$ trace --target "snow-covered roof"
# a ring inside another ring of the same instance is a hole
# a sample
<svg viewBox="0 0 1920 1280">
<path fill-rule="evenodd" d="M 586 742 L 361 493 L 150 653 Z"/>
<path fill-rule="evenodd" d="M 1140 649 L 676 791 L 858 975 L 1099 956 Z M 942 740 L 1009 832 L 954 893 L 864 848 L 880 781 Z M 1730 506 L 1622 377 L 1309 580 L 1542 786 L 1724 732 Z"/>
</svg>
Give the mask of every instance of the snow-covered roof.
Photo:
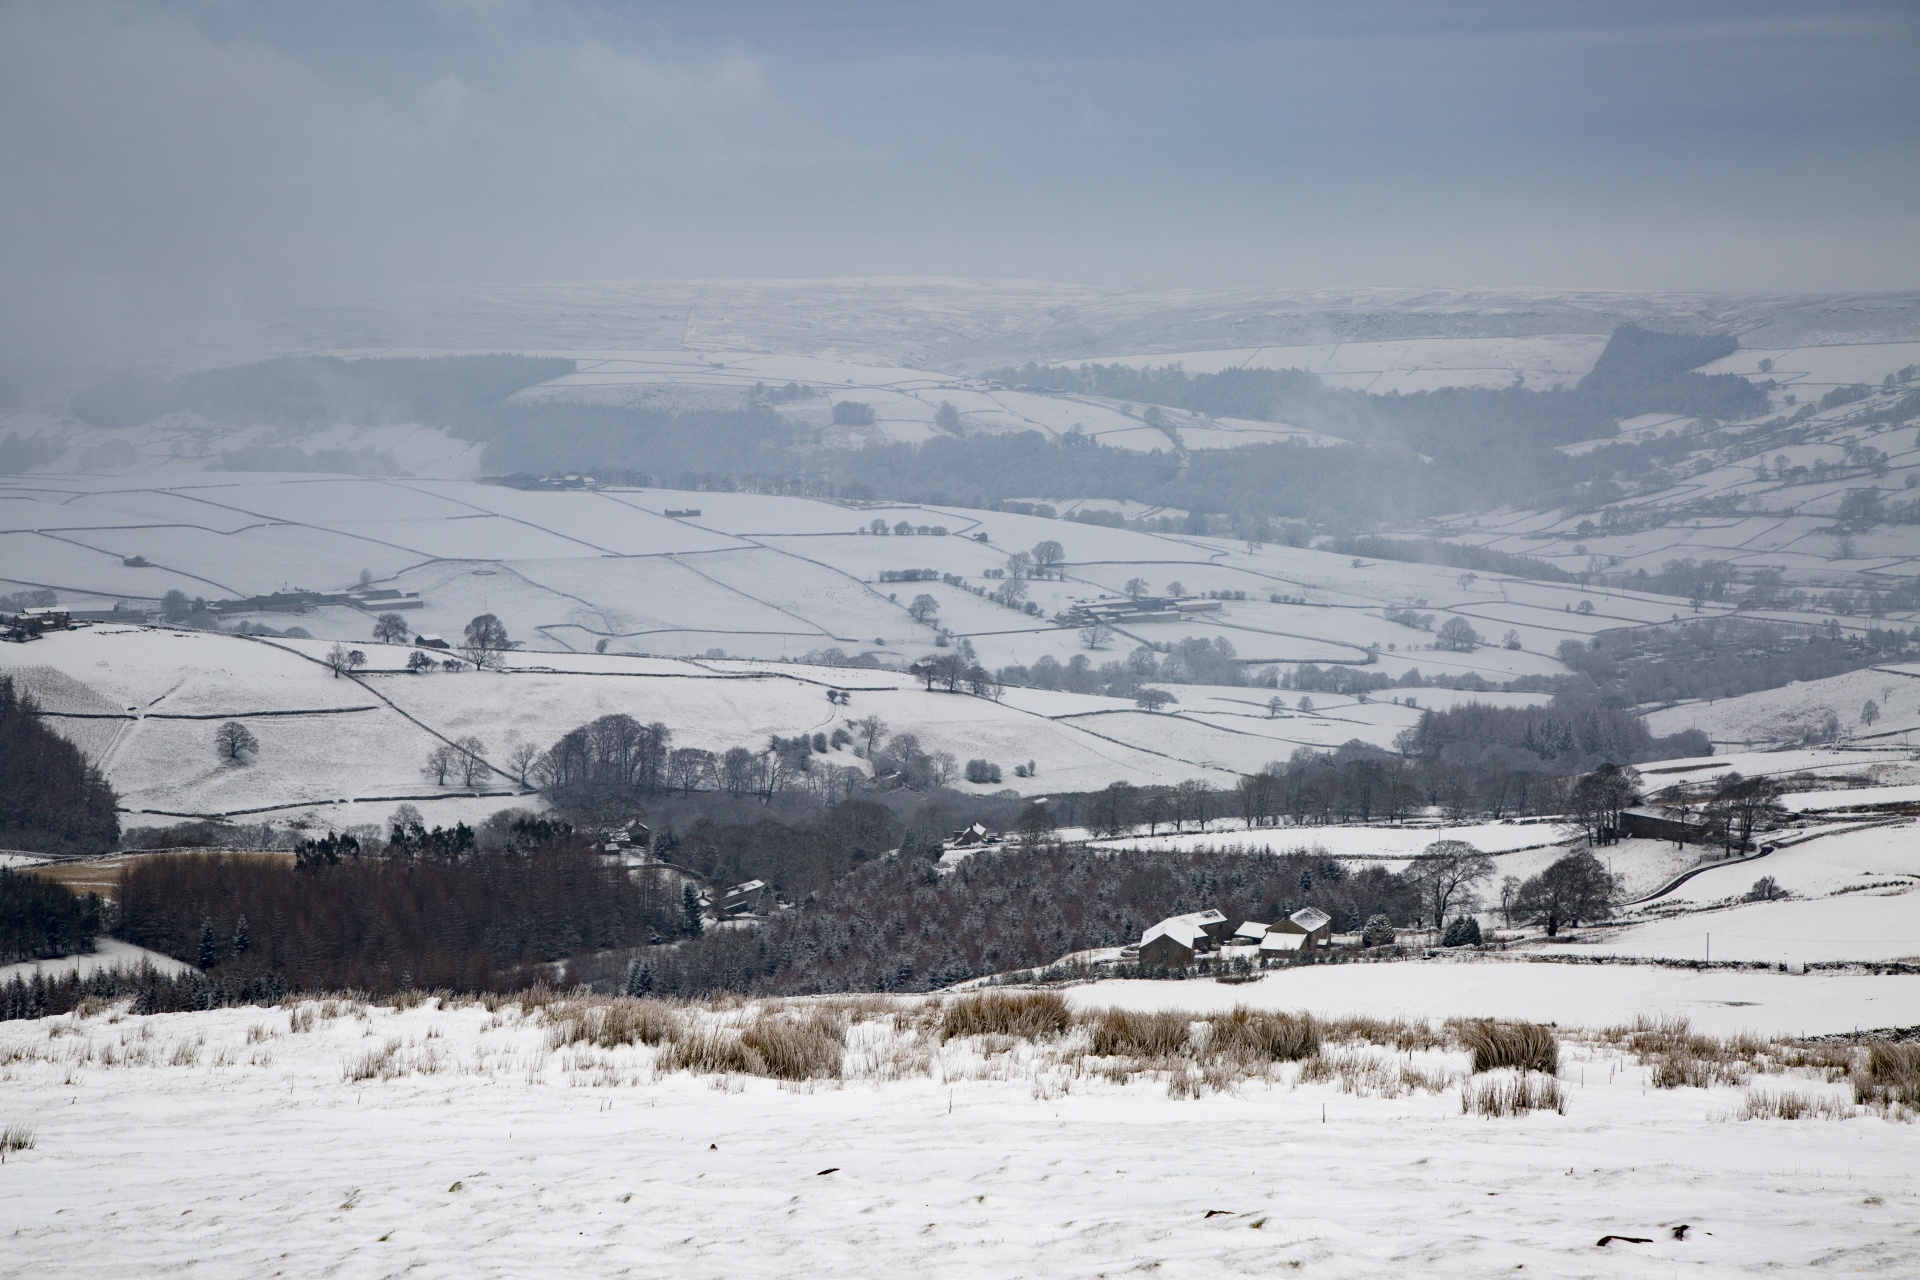
<svg viewBox="0 0 1920 1280">
<path fill-rule="evenodd" d="M 1290 921 L 1307 932 L 1311 932 L 1331 923 L 1331 918 L 1328 914 L 1314 907 L 1305 907 L 1289 915 Z"/>
<path fill-rule="evenodd" d="M 756 879 L 730 887 L 726 891 L 726 897 L 734 897 L 747 895 L 763 891 L 767 886 L 763 880 Z"/>
<path fill-rule="evenodd" d="M 1267 924 L 1253 921 L 1244 921 L 1233 934 L 1236 939 L 1242 938 L 1257 940 L 1266 936 L 1269 927 Z"/>
<path fill-rule="evenodd" d="M 1301 949 L 1307 938 L 1307 934 L 1277 933 L 1270 933 L 1262 938 L 1259 945 L 1261 951 L 1295 951 Z"/>
<path fill-rule="evenodd" d="M 1197 926 L 1201 926 L 1223 922 L 1225 918 L 1224 914 L 1215 908 L 1199 912 L 1190 913 L 1178 918 L 1190 921 Z"/>
<path fill-rule="evenodd" d="M 1191 948 L 1198 942 L 1208 938 L 1206 932 L 1187 917 L 1173 917 L 1162 921 L 1145 931 L 1140 945 L 1144 947 L 1158 937 L 1166 936 L 1183 946 Z"/>
</svg>

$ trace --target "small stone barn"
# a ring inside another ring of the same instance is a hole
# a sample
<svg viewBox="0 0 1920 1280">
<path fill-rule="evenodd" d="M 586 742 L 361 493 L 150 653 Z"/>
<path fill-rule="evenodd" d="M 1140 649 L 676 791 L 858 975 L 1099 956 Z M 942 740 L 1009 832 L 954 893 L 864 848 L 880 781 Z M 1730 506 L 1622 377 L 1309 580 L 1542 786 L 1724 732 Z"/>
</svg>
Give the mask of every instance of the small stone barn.
<svg viewBox="0 0 1920 1280">
<path fill-rule="evenodd" d="M 1271 927 L 1270 933 L 1304 935 L 1304 949 L 1331 946 L 1332 921 L 1330 916 L 1316 908 L 1304 907 Z"/>
<path fill-rule="evenodd" d="M 1186 967 L 1192 965 L 1196 955 L 1213 950 L 1213 940 L 1203 928 L 1187 917 L 1173 917 L 1154 925 L 1144 933 L 1138 951 L 1139 963 L 1146 966 Z"/>
</svg>

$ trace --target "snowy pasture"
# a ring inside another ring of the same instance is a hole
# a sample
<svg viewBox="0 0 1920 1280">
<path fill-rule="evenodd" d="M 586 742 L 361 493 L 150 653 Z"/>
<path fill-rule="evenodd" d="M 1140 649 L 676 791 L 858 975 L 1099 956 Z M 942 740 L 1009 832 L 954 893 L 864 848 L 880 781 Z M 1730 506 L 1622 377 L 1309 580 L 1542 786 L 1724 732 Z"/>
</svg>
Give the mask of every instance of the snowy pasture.
<svg viewBox="0 0 1920 1280">
<path fill-rule="evenodd" d="M 1519 1115 L 1471 1115 L 1462 1100 L 1516 1083 L 1507 1069 L 1472 1075 L 1468 1055 L 1428 1025 L 1329 1035 L 1315 1059 L 1208 1072 L 1205 1055 L 1150 1061 L 1094 1056 L 1083 1026 L 1048 1042 L 979 1034 L 944 1040 L 914 1001 L 670 1010 L 684 1028 L 659 1045 L 593 1041 L 594 1013 L 428 1001 L 405 1010 L 336 1002 L 140 1017 L 117 1010 L 0 1025 L 0 1119 L 24 1140 L 0 1168 L 10 1227 L 8 1262 L 39 1277 L 178 1270 L 211 1277 L 406 1272 L 431 1276 L 614 1275 L 1086 1275 L 1265 1276 L 1292 1269 L 1335 1275 L 1766 1273 L 1837 1264 L 1895 1274 L 1920 1266 L 1910 1224 L 1920 1205 L 1912 1126 L 1860 1107 L 1833 1074 L 1757 1059 L 1697 1087 L 1651 1088 L 1657 1065 L 1623 1031 L 1576 1033 L 1562 1020 L 1556 1078 L 1525 1077 L 1562 1101 Z M 726 1043 L 767 1017 L 838 1030 L 831 1061 L 785 1082 L 723 1068 L 672 1069 L 689 1043 Z M 1566 965 L 1352 966 L 1389 990 L 1417 969 L 1451 980 L 1443 1005 L 1479 1011 L 1510 1003 L 1458 982 L 1462 969 L 1514 970 L 1544 994 Z M 1074 1006 L 1182 1007 L 1179 994 L 1239 1000 L 1248 988 L 1125 983 L 1075 989 Z M 1594 1019 L 1634 1005 L 1628 996 L 1581 1008 L 1579 983 L 1531 1003 Z M 1840 979 L 1781 977 L 1808 1009 L 1835 995 Z M 1802 1119 L 1754 1118 L 1785 1094 L 1820 1110 Z M 1325 989 L 1283 993 L 1337 1004 Z"/>
</svg>

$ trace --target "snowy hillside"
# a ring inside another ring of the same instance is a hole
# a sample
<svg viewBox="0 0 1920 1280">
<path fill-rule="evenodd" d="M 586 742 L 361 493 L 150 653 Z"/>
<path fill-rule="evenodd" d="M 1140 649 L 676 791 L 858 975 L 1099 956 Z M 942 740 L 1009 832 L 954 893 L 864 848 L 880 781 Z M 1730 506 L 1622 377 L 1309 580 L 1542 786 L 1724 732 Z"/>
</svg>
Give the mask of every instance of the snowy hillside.
<svg viewBox="0 0 1920 1280">
<path fill-rule="evenodd" d="M 1469 1094 L 1514 1084 L 1507 1070 L 1471 1076 L 1465 1051 L 1335 1038 L 1309 1063 L 1272 1063 L 1210 1088 L 1196 1064 L 1085 1057 L 1084 1029 L 1047 1044 L 994 1036 L 941 1040 L 906 1000 L 685 1009 L 717 1038 L 763 1015 L 845 1028 L 828 1078 L 782 1082 L 729 1071 L 673 1071 L 667 1045 L 571 1043 L 566 1008 L 426 1002 L 404 1011 L 343 1001 L 140 1017 L 118 1011 L 0 1025 L 0 1119 L 27 1142 L 4 1163 L 10 1256 L 40 1276 L 98 1274 L 101 1265 L 217 1276 L 408 1272 L 454 1276 L 528 1276 L 564 1263 L 568 1275 L 1080 1275 L 1267 1276 L 1291 1269 L 1336 1276 L 1570 1275 L 1775 1274 L 1833 1261 L 1898 1275 L 1920 1266 L 1910 1227 L 1920 1203 L 1911 1127 L 1864 1110 L 1817 1069 L 1746 1068 L 1680 1088 L 1653 1088 L 1658 1059 L 1626 1051 L 1633 1015 L 1696 1008 L 1715 1035 L 1737 1026 L 1766 1035 L 1920 1020 L 1920 978 L 1735 976 L 1491 964 L 1352 966 L 1270 978 L 1250 989 L 1203 984 L 1105 983 L 1072 992 L 1082 1014 L 1112 1005 L 1206 1013 L 1244 1002 L 1340 1014 L 1406 1009 L 1431 1043 L 1435 1014 L 1517 1014 L 1558 1023 L 1558 1107 L 1492 1118 L 1466 1113 Z M 1763 1118 L 1783 1095 L 1826 1110 L 1795 1121 Z"/>
<path fill-rule="evenodd" d="M 1561 640 L 1616 626 L 1667 620 L 1673 599 L 1486 575 L 1467 576 L 1444 566 L 1365 560 L 1288 546 L 1119 529 L 999 511 L 648 489 L 536 492 L 466 482 L 339 477 L 202 475 L 148 480 L 20 478 L 0 482 L 0 588 L 50 588 L 69 604 L 156 601 L 168 590 L 218 600 L 296 588 L 341 592 L 367 573 L 374 585 L 419 592 L 424 607 L 406 617 L 415 629 L 455 636 L 474 614 L 493 611 L 529 649 L 702 655 L 712 651 L 770 659 L 832 648 L 912 661 L 933 647 L 936 632 L 907 613 L 914 598 L 928 593 L 940 604 L 938 623 L 992 667 L 1084 652 L 1097 666 L 1145 642 L 1169 643 L 1190 635 L 1225 637 L 1248 663 L 1364 663 L 1375 645 L 1379 671 L 1478 675 L 1494 681 L 1562 670 L 1553 655 Z M 1153 592 L 1241 593 L 1203 616 L 1128 626 L 1100 651 L 1049 619 L 1078 599 L 1118 594 L 1138 578 Z M 1027 582 L 1034 614 L 986 600 L 1011 556 L 1048 540 L 1062 544 L 1060 577 Z M 372 617 L 342 605 L 302 615 L 234 615 L 279 630 L 296 623 L 320 638 L 365 639 Z M 1431 633 L 1385 620 L 1386 610 L 1411 607 L 1442 623 L 1462 616 L 1489 642 L 1471 653 L 1435 649 Z M 882 573 L 933 570 L 931 581 L 884 583 Z M 1498 643 L 1511 629 L 1519 648 Z"/>
</svg>

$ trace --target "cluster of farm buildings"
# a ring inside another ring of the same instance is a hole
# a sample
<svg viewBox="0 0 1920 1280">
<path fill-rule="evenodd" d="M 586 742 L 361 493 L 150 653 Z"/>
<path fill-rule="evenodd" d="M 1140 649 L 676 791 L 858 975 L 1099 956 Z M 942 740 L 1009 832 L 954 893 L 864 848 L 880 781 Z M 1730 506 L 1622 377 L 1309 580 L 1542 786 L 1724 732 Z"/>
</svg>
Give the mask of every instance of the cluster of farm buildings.
<svg viewBox="0 0 1920 1280">
<path fill-rule="evenodd" d="M 1266 961 L 1332 945 L 1332 919 L 1324 912 L 1308 906 L 1273 924 L 1245 920 L 1236 927 L 1218 909 L 1166 918 L 1145 931 L 1138 946 L 1124 950 L 1121 959 L 1149 967 L 1186 968 L 1204 956 L 1224 960 Z"/>
</svg>

